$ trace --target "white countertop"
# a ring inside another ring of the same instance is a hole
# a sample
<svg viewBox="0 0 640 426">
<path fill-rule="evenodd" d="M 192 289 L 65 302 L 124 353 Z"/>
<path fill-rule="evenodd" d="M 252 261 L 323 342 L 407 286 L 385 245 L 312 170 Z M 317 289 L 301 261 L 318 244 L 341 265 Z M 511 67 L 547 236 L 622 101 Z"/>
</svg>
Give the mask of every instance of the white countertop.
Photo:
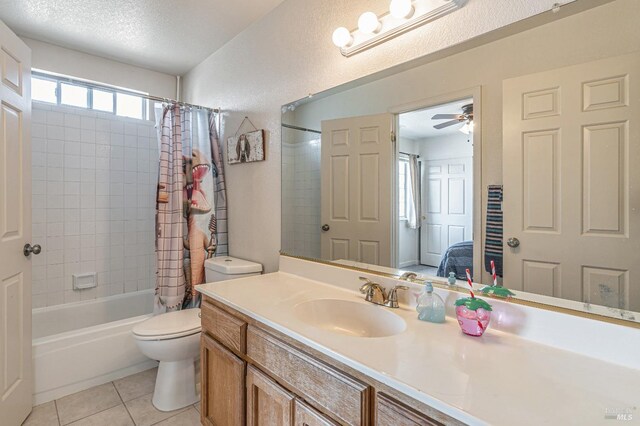
<svg viewBox="0 0 640 426">
<path fill-rule="evenodd" d="M 583 425 L 612 424 L 605 416 L 606 412 L 630 410 L 634 419 L 625 424 L 640 423 L 640 392 L 640 371 L 611 364 L 585 356 L 529 341 L 514 335 L 489 329 L 484 336 L 477 338 L 462 334 L 456 320 L 447 316 L 446 324 L 436 324 L 419 321 L 415 310 L 406 306 L 395 309 L 375 306 L 382 310 L 390 310 L 405 319 L 408 328 L 402 333 L 394 336 L 378 338 L 351 337 L 313 327 L 294 316 L 293 307 L 299 303 L 315 299 L 343 299 L 366 303 L 360 293 L 283 272 L 197 286 L 198 291 L 231 307 L 407 395 L 468 424 L 512 425 L 517 424 Z M 620 342 L 620 350 L 638 351 Z"/>
</svg>

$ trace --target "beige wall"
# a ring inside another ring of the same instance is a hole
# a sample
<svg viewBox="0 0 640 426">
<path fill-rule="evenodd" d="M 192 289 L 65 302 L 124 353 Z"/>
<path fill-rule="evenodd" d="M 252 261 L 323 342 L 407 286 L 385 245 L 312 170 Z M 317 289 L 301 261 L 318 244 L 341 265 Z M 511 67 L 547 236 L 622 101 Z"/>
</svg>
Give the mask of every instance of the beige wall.
<svg viewBox="0 0 640 426">
<path fill-rule="evenodd" d="M 174 99 L 176 95 L 176 77 L 171 75 L 158 72 L 115 61 L 40 41 L 22 37 L 22 40 L 32 49 L 32 67 L 38 69 L 135 90 L 148 93 L 152 95 Z"/>
<path fill-rule="evenodd" d="M 187 74 L 184 81 L 184 96 L 187 101 L 208 106 L 220 106 L 225 110 L 223 138 L 234 134 L 243 117 L 247 114 L 257 126 L 268 129 L 267 161 L 259 164 L 231 166 L 227 168 L 231 254 L 264 263 L 267 272 L 276 270 L 280 243 L 280 106 L 311 93 L 315 93 L 461 43 L 550 8 L 556 0 L 470 0 L 464 8 L 437 21 L 351 58 L 343 58 L 331 42 L 331 32 L 340 25 L 353 26 L 362 11 L 373 8 L 380 12 L 389 4 L 385 1 L 286 0 L 281 6 L 242 33 Z M 418 99 L 442 93 L 441 84 L 452 82 L 484 62 L 484 58 L 476 57 L 476 62 L 464 64 L 463 68 L 449 69 L 452 59 L 442 59 L 440 74 L 430 76 L 431 86 L 415 93 L 409 84 L 397 89 L 404 94 L 410 93 Z M 486 170 L 497 177 L 501 174 L 499 157 L 486 162 Z M 488 95 L 484 100 L 488 108 L 497 102 Z M 409 75 L 418 71 L 410 70 Z"/>
</svg>

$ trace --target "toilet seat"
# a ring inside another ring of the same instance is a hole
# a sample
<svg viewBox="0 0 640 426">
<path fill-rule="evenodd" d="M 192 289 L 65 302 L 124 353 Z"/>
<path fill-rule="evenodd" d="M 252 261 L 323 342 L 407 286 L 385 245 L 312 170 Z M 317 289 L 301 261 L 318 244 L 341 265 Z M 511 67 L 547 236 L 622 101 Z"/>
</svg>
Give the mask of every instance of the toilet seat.
<svg viewBox="0 0 640 426">
<path fill-rule="evenodd" d="M 174 339 L 200 333 L 201 331 L 200 308 L 194 308 L 157 315 L 136 325 L 132 330 L 136 339 L 141 340 L 165 340 Z"/>
</svg>

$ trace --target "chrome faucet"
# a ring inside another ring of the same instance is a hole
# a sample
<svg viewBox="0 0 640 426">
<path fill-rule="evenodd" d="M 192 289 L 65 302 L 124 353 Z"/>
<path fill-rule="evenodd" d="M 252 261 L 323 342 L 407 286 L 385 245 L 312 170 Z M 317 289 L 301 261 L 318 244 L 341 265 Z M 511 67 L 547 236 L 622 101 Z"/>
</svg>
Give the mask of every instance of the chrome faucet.
<svg viewBox="0 0 640 426">
<path fill-rule="evenodd" d="M 402 285 L 398 285 L 391 289 L 387 295 L 384 287 L 379 284 L 372 281 L 365 277 L 358 278 L 365 283 L 360 288 L 360 292 L 366 295 L 365 300 L 372 303 L 392 308 L 398 308 L 399 306 L 397 296 L 397 290 L 408 290 L 409 287 Z"/>
</svg>

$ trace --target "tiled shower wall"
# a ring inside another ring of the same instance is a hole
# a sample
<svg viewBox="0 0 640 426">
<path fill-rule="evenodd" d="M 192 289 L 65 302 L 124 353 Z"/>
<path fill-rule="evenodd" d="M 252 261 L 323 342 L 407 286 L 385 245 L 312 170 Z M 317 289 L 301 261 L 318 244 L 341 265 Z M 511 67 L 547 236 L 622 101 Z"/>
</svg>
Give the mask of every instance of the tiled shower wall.
<svg viewBox="0 0 640 426">
<path fill-rule="evenodd" d="M 154 238 L 156 181 L 158 152 L 156 133 L 153 122 L 131 119 L 75 108 L 55 106 L 34 102 L 32 121 L 33 236 L 32 244 L 42 244 L 42 254 L 33 257 L 33 308 L 50 306 L 152 288 L 155 284 L 155 263 Z M 72 274 L 97 272 L 97 288 L 83 290 L 73 290 Z"/>
<path fill-rule="evenodd" d="M 282 163 L 282 250 L 291 254 L 316 258 L 320 258 L 320 236 L 321 232 L 320 203 L 321 198 L 320 187 L 320 160 L 321 156 L 320 143 L 320 135 L 291 130 L 287 130 L 283 132 Z"/>
</svg>

